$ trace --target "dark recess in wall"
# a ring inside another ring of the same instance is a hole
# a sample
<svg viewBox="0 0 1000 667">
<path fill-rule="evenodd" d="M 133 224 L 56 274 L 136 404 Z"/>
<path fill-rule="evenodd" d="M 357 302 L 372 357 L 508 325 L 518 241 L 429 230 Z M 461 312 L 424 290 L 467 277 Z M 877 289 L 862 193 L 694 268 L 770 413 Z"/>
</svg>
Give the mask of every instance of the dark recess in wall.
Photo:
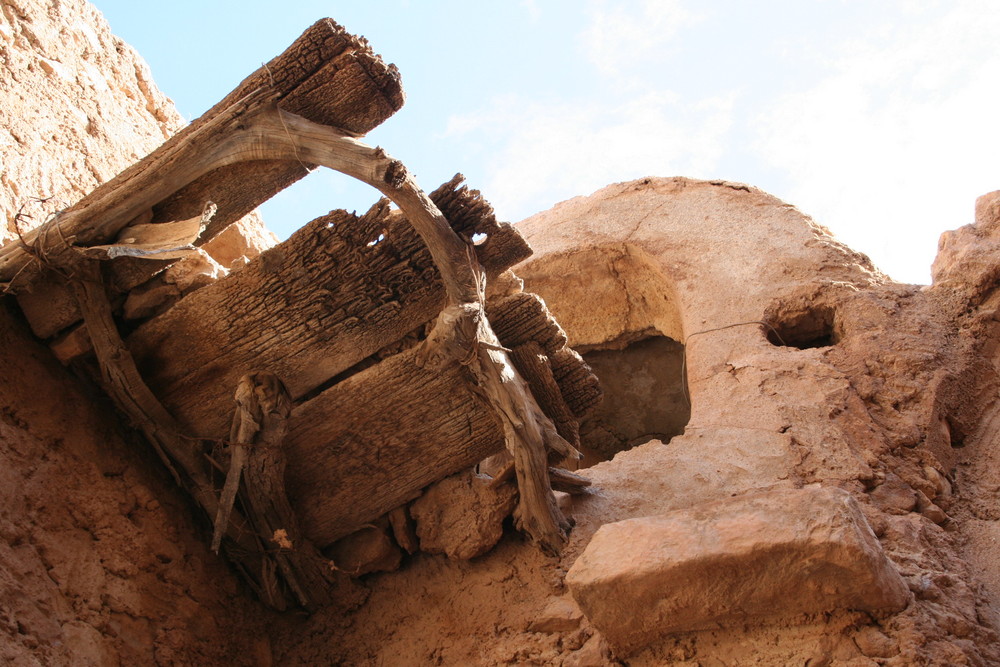
<svg viewBox="0 0 1000 667">
<path fill-rule="evenodd" d="M 583 356 L 600 379 L 605 393 L 604 400 L 581 424 L 581 443 L 587 455 L 584 464 L 610 459 L 617 453 L 655 439 L 665 441 L 682 433 L 690 417 L 690 406 L 685 392 L 682 369 L 684 346 L 671 338 L 657 334 L 630 343 L 621 349 L 598 349 L 585 352 Z"/>
</svg>

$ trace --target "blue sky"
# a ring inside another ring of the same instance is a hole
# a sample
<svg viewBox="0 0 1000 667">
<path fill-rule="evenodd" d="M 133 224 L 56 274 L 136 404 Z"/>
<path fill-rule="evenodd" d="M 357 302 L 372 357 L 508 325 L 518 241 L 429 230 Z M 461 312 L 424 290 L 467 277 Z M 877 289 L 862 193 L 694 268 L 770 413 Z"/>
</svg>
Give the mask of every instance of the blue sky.
<svg viewBox="0 0 1000 667">
<path fill-rule="evenodd" d="M 1000 132 L 995 116 L 1000 105 L 1000 4 L 990 0 L 824 0 L 690 1 L 686 0 L 469 2 L 401 0 L 264 2 L 257 0 L 154 3 L 96 0 L 114 30 L 147 58 L 157 83 L 189 120 L 198 116 L 258 66 L 280 52 L 317 18 L 328 16 L 370 40 L 375 50 L 400 68 L 407 96 L 406 106 L 367 138 L 404 161 L 428 191 L 459 171 L 493 203 L 502 219 L 517 221 L 572 196 L 587 194 L 609 183 L 650 175 L 729 179 L 753 184 L 797 206 L 900 281 L 926 283 L 940 232 L 972 222 L 974 197 L 1000 187 Z M 331 207 L 364 210 L 376 199 L 375 191 L 323 169 L 266 203 L 261 212 L 281 238 Z"/>
</svg>

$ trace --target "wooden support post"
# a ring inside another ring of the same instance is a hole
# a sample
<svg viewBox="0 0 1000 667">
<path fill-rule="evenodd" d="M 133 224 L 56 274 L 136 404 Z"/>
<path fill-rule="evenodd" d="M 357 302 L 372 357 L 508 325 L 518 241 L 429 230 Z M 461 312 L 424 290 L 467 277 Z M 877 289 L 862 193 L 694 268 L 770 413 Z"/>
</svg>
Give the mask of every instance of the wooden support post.
<svg viewBox="0 0 1000 667">
<path fill-rule="evenodd" d="M 277 563 L 279 572 L 298 604 L 310 611 L 333 601 L 333 587 L 336 582 L 334 564 L 322 556 L 313 544 L 304 538 L 286 495 L 284 477 L 286 463 L 283 444 L 292 402 L 287 390 L 274 374 L 260 372 L 244 376 L 237 387 L 235 398 L 237 406 L 233 422 L 234 440 L 231 444 L 231 456 L 242 461 L 232 466 L 230 475 L 238 482 L 242 470 L 244 504 L 248 518 L 264 547 Z M 217 535 L 221 527 L 216 525 Z"/>
<path fill-rule="evenodd" d="M 547 553 L 557 554 L 565 543 L 570 525 L 557 506 L 549 478 L 548 451 L 554 450 L 569 458 L 577 451 L 558 435 L 554 425 L 545 415 L 490 328 L 481 306 L 474 303 L 446 307 L 425 343 L 425 364 L 445 364 L 457 359 L 468 369 L 472 389 L 488 405 L 503 427 L 507 451 L 513 460 L 519 493 L 519 502 L 514 514 L 515 527 L 523 531 Z"/>
<path fill-rule="evenodd" d="M 115 403 L 152 444 L 179 484 L 186 486 L 201 506 L 212 513 L 217 503 L 208 475 L 206 464 L 200 451 L 201 445 L 196 439 L 183 437 L 180 427 L 152 393 L 141 377 L 129 352 L 123 343 L 114 320 L 101 275 L 101 263 L 97 260 L 87 259 L 71 251 L 63 256 L 69 261 L 63 263 L 61 269 L 66 271 L 71 290 L 77 300 L 100 367 L 105 390 Z M 185 474 L 183 481 L 178 468 Z"/>
<path fill-rule="evenodd" d="M 219 503 L 214 491 L 200 440 L 184 436 L 179 425 L 153 394 L 140 375 L 117 330 L 103 280 L 100 261 L 86 258 L 72 250 L 62 255 L 64 262 L 59 268 L 65 272 L 71 290 L 77 300 L 100 367 L 104 390 L 117 406 L 144 435 L 157 452 L 178 483 L 189 492 L 208 515 L 214 517 L 219 513 Z M 226 538 L 223 544 L 229 557 L 263 599 L 280 608 L 284 606 L 283 597 L 274 585 L 273 562 L 264 554 L 242 515 L 234 510 L 223 532 Z"/>
</svg>

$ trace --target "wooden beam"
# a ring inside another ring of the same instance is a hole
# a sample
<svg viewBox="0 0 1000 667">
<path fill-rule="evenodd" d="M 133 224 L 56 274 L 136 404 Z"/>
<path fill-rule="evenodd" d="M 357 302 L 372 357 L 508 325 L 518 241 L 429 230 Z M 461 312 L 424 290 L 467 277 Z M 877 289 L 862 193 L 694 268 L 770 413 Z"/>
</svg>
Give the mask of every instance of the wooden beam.
<svg viewBox="0 0 1000 667">
<path fill-rule="evenodd" d="M 469 392 L 459 366 L 436 372 L 416 365 L 417 348 L 412 348 L 348 378 L 295 409 L 289 428 L 287 482 L 289 497 L 300 518 L 306 536 L 322 548 L 419 495 L 425 486 L 473 465 L 504 448 L 503 433 L 487 409 Z"/>
<path fill-rule="evenodd" d="M 100 367 L 102 385 L 113 402 L 152 445 L 179 485 L 190 493 L 198 505 L 210 516 L 216 516 L 218 501 L 201 441 L 185 436 L 182 428 L 164 408 L 143 380 L 116 328 L 102 275 L 100 262 L 70 253 L 61 268 L 66 272 L 72 292 L 77 300 Z M 226 550 L 237 566 L 247 575 L 248 581 L 260 591 L 266 584 L 262 579 L 261 561 L 266 559 L 239 513 L 232 513 L 232 522 L 224 528 Z"/>
<path fill-rule="evenodd" d="M 244 374 L 263 368 L 282 377 L 296 400 L 322 388 L 327 382 L 431 321 L 443 307 L 447 296 L 429 252 L 405 217 L 382 201 L 361 217 L 339 210 L 312 221 L 282 244 L 264 253 L 238 272 L 187 296 L 167 312 L 142 325 L 127 340 L 141 371 L 170 411 L 193 433 L 208 437 L 226 436 L 231 389 Z M 461 235 L 486 234 L 486 240 L 475 251 L 490 275 L 496 275 L 531 253 L 514 227 L 496 222 L 492 209 L 477 192 L 463 186 L 459 175 L 431 194 Z M 537 304 L 533 307 L 521 305 L 517 311 L 533 311 L 548 341 L 566 337 L 552 324 L 548 324 Z"/>
<path fill-rule="evenodd" d="M 145 219 L 147 208 L 212 172 L 232 165 L 261 161 L 297 162 L 302 166 L 316 164 L 340 171 L 375 187 L 398 206 L 428 248 L 448 299 L 427 339 L 417 349 L 417 364 L 442 373 L 459 363 L 469 384 L 503 427 L 506 447 L 515 462 L 520 498 L 514 522 L 547 551 L 556 553 L 565 541 L 569 525 L 554 502 L 546 465 L 549 449 L 568 455 L 576 451 L 559 435 L 494 334 L 484 310 L 485 274 L 470 239 L 460 237 L 399 161 L 349 136 L 344 129 L 317 122 L 280 106 L 281 96 L 272 88 L 254 88 L 178 143 L 168 142 L 154 159 L 146 160 L 120 175 L 102 195 L 81 208 L 74 207 L 42 228 L 32 246 L 16 247 L 23 257 L 0 254 L 0 277 L 14 282 L 35 258 L 44 263 L 65 264 L 64 255 L 73 252 L 71 245 L 91 246 L 135 220 Z"/>
<path fill-rule="evenodd" d="M 473 466 L 505 448 L 504 428 L 466 380 L 464 367 L 455 364 L 435 371 L 419 365 L 420 348 L 411 347 L 339 382 L 297 407 L 290 422 L 287 447 L 289 451 L 288 490 L 307 536 L 321 546 L 350 533 L 419 495 L 424 487 L 448 475 Z M 576 405 L 581 415 L 600 399 L 596 381 L 578 355 L 579 373 L 566 372 L 565 379 L 582 385 L 559 387 L 562 392 L 582 401 Z M 488 307 L 498 330 L 513 330 L 506 322 L 523 318 L 523 301 L 539 299 L 536 295 L 522 294 L 523 299 L 500 299 Z M 552 327 L 557 328 L 547 310 L 537 312 Z M 541 332 L 546 328 L 529 321 L 527 329 Z M 500 345 L 507 348 L 512 340 L 500 339 Z"/>
<path fill-rule="evenodd" d="M 306 174 L 314 165 L 294 154 L 274 159 L 224 160 L 226 137 L 256 110 L 279 103 L 289 112 L 336 130 L 339 134 L 359 136 L 373 129 L 402 106 L 404 97 L 397 69 L 372 52 L 365 39 L 354 37 L 330 19 L 322 19 L 309 28 L 287 50 L 249 76 L 232 93 L 149 155 L 59 214 L 50 224 L 24 235 L 28 244 L 36 244 L 39 250 L 57 252 L 62 240 L 83 247 L 112 241 L 122 228 L 134 221 L 148 223 L 182 220 L 199 215 L 207 201 L 214 201 L 219 210 L 199 240 L 201 244 L 269 198 Z M 16 289 L 28 285 L 40 269 L 30 250 L 18 242 L 0 248 L 0 281 Z M 115 261 L 116 270 L 131 285 L 140 283 L 155 269 L 124 259 Z"/>
</svg>

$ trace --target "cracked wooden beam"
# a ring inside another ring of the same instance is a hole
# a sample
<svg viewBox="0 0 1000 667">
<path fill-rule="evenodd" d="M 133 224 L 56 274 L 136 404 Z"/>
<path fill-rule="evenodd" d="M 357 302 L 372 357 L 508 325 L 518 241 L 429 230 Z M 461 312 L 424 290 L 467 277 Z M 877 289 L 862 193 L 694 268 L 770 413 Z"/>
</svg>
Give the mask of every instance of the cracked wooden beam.
<svg viewBox="0 0 1000 667">
<path fill-rule="evenodd" d="M 359 369 L 398 348 L 401 339 L 434 319 L 447 298 L 431 255 L 406 218 L 385 200 L 361 216 L 338 210 L 310 222 L 288 239 L 227 278 L 193 292 L 163 314 L 139 326 L 126 341 L 142 372 L 171 412 L 194 433 L 222 438 L 228 427 L 229 388 L 253 368 L 265 368 L 281 376 L 296 400 L 315 394 L 336 377 Z M 528 255 L 528 247 L 513 227 L 496 222 L 489 205 L 455 178 L 430 195 L 448 214 L 449 223 L 461 235 L 486 234 L 487 240 L 474 248 L 489 273 L 497 274 Z"/>
</svg>

